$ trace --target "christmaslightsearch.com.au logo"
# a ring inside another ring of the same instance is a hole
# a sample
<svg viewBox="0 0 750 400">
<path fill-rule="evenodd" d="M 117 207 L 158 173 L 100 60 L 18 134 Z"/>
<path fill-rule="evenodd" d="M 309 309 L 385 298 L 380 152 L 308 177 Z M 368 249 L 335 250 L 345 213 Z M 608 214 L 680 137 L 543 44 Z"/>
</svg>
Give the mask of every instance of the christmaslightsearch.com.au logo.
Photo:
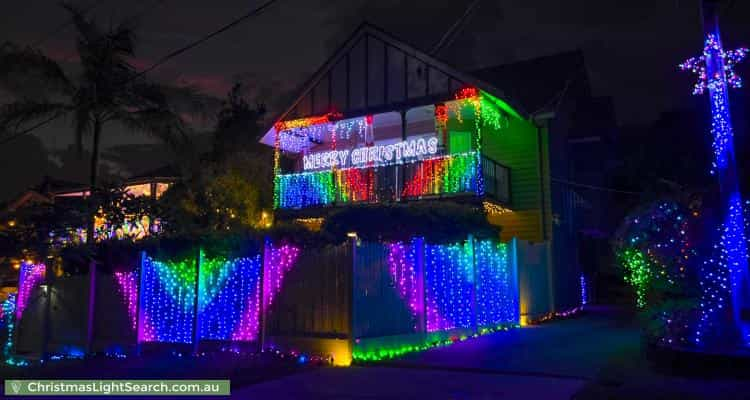
<svg viewBox="0 0 750 400">
<path fill-rule="evenodd" d="M 224 380 L 6 380 L 4 394 L 8 396 L 61 395 L 97 396 L 106 395 L 127 395 L 136 396 L 141 395 L 145 396 L 152 395 L 187 395 L 191 396 L 202 395 L 225 396 L 230 395 L 230 380 Z"/>
</svg>

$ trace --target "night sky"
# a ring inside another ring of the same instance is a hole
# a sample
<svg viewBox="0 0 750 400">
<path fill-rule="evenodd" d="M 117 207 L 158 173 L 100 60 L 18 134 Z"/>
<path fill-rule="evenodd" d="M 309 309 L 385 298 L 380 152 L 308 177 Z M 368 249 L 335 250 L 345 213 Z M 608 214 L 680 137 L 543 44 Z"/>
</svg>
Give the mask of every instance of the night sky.
<svg viewBox="0 0 750 400">
<path fill-rule="evenodd" d="M 455 40 L 437 56 L 464 71 L 503 63 L 507 63 L 579 48 L 583 49 L 594 94 L 614 97 L 618 120 L 621 124 L 646 123 L 655 119 L 662 111 L 695 104 L 689 95 L 694 76 L 677 71 L 676 64 L 698 53 L 702 45 L 698 0 L 667 0 L 647 1 L 617 0 L 512 0 L 504 1 L 482 0 Z M 251 19 L 177 58 L 150 74 L 153 79 L 168 82 L 191 83 L 216 96 L 223 97 L 235 80 L 240 79 L 252 88 L 249 97 L 268 104 L 272 111 L 290 100 L 295 88 L 320 66 L 339 44 L 365 19 L 422 49 L 429 49 L 465 9 L 470 0 L 432 1 L 280 0 L 262 15 Z M 102 22 L 117 21 L 126 16 L 140 15 L 139 44 L 134 65 L 141 67 L 223 25 L 263 2 L 243 0 L 132 0 L 127 2 L 111 0 L 73 2 L 84 8 L 97 3 L 92 13 Z M 75 73 L 74 30 L 71 26 L 53 33 L 69 16 L 54 0 L 2 0 L 0 16 L 0 40 L 26 44 L 39 43 L 40 49 Z M 729 48 L 750 44 L 750 1 L 734 1 L 723 16 L 722 25 L 725 46 Z M 73 142 L 69 122 L 61 121 L 35 133 L 47 151 L 59 151 Z M 124 132 L 106 136 L 105 146 L 145 142 L 149 140 Z M 18 153 L 22 146 L 34 146 L 27 139 L 3 145 L 2 154 Z M 20 177 L 13 173 L 18 185 L 30 186 L 38 176 Z M 750 61 L 737 69 L 742 75 L 750 76 Z M 3 161 L 0 179 L 5 181 L 10 172 Z"/>
</svg>

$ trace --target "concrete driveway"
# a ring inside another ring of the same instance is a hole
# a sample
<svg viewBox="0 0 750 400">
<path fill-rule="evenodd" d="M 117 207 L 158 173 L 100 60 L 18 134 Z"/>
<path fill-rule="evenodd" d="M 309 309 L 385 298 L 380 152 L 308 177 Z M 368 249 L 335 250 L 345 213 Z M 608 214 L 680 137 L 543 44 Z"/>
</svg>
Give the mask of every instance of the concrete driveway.
<svg viewBox="0 0 750 400">
<path fill-rule="evenodd" d="M 639 332 L 630 320 L 609 309 L 594 309 L 581 317 L 489 335 L 449 346 L 413 354 L 374 366 L 343 368 L 327 368 L 299 374 L 239 389 L 232 395 L 249 399 L 502 399 L 568 399 L 586 385 L 609 360 L 625 353 L 640 351 Z"/>
</svg>

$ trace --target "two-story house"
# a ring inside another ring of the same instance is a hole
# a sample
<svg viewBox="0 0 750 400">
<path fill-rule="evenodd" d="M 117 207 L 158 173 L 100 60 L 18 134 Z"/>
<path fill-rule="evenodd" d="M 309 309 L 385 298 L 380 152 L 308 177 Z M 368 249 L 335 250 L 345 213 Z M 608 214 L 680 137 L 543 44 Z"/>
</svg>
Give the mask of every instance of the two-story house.
<svg viewBox="0 0 750 400">
<path fill-rule="evenodd" d="M 550 170 L 551 134 L 544 116 L 531 116 L 499 88 L 454 68 L 370 25 L 361 26 L 307 82 L 296 99 L 280 115 L 260 141 L 274 148 L 274 204 L 278 218 L 322 221 L 332 210 L 362 204 L 387 204 L 436 200 L 483 208 L 490 223 L 501 228 L 501 241 L 516 238 L 527 246 L 525 265 L 531 272 L 521 276 L 521 315 L 539 315 L 577 306 L 580 272 L 566 260 L 555 260 L 553 248 L 554 238 L 552 203 L 553 197 Z"/>
</svg>

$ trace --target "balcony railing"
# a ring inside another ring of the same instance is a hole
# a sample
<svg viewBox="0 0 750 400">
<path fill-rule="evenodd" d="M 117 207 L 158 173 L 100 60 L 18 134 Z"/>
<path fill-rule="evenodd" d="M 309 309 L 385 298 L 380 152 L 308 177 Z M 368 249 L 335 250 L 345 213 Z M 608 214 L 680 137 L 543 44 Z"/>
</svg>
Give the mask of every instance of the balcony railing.
<svg viewBox="0 0 750 400">
<path fill-rule="evenodd" d="M 498 163 L 495 161 L 485 157 L 482 157 L 482 170 L 485 195 L 491 197 L 504 204 L 510 204 L 511 200 L 510 179 L 510 168 Z"/>
<path fill-rule="evenodd" d="M 426 198 L 434 198 L 465 195 L 481 195 L 482 191 L 502 202 L 510 200 L 509 173 L 508 168 L 483 157 L 480 165 L 476 151 L 432 158 L 406 164 L 340 169 L 279 175 L 275 177 L 274 204 L 277 209 L 292 209 L 361 203 L 379 203 Z"/>
</svg>

